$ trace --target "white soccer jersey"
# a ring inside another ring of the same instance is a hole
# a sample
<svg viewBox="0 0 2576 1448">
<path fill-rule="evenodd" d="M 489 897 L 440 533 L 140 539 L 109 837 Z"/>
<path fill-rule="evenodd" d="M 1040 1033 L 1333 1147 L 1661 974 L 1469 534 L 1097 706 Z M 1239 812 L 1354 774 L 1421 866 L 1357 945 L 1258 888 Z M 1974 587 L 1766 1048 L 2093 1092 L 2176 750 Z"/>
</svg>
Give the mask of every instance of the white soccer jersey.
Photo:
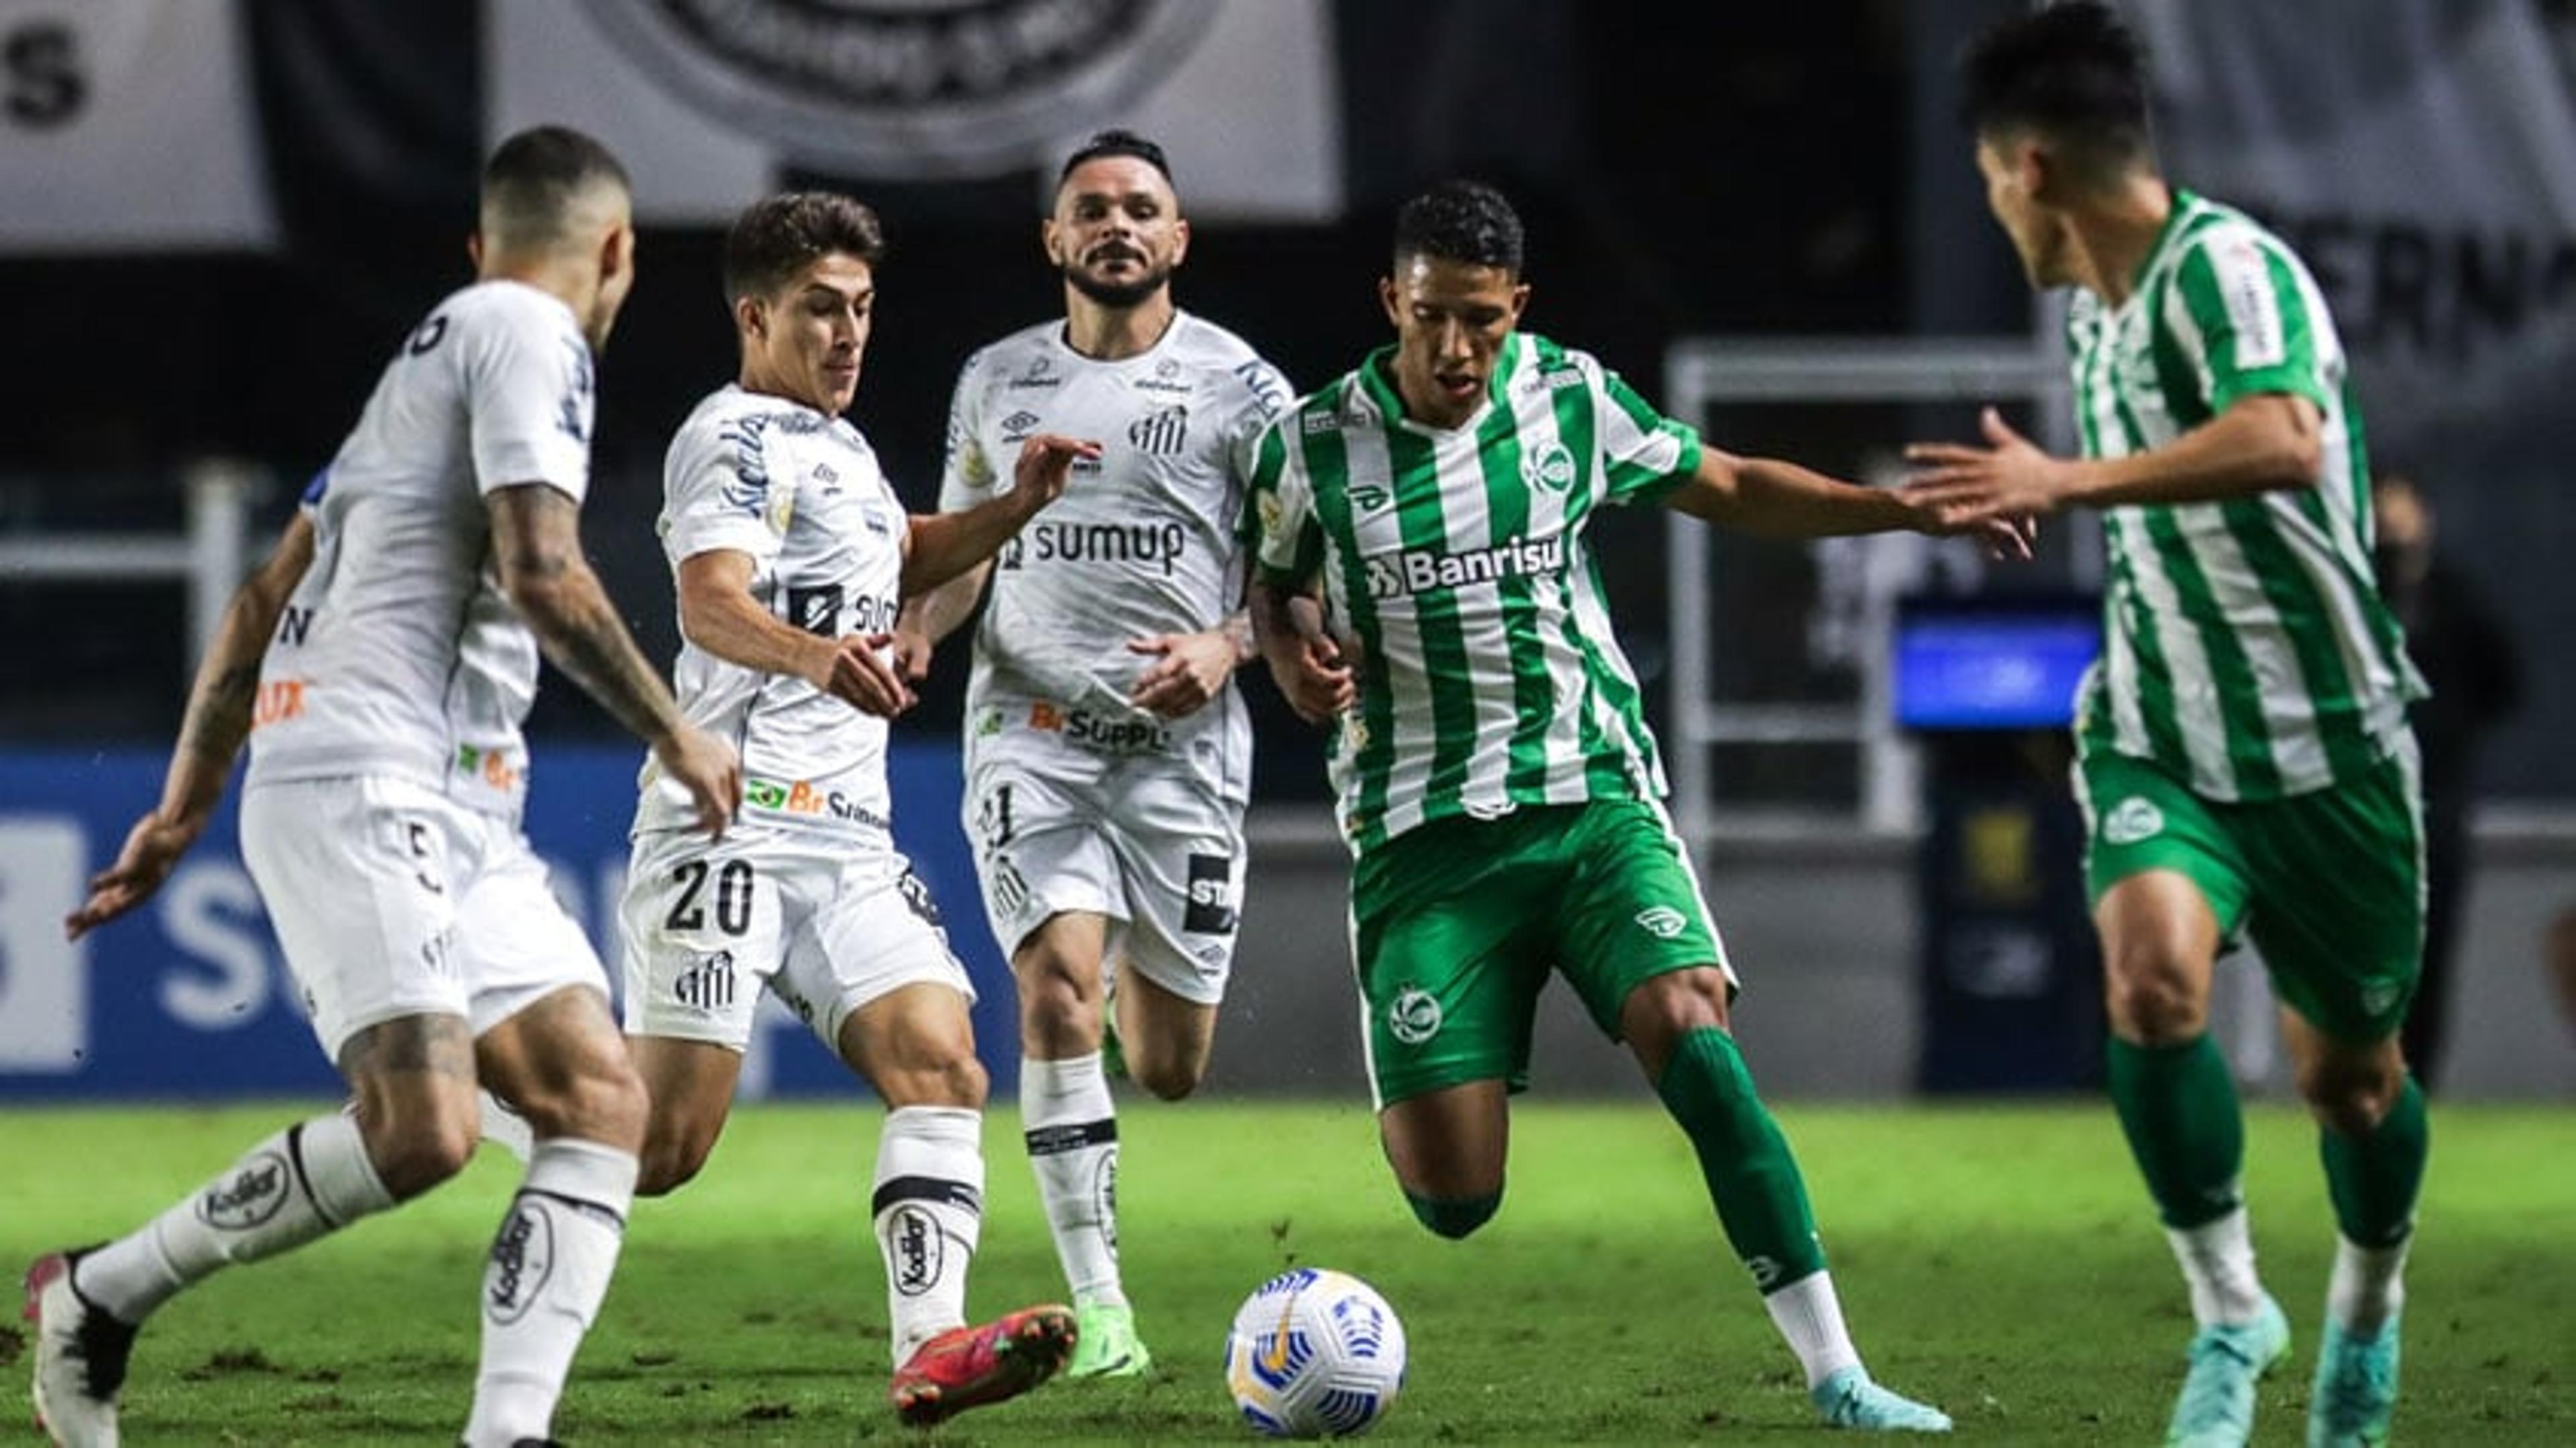
<svg viewBox="0 0 2576 1448">
<path fill-rule="evenodd" d="M 1101 460 L 1078 463 L 1067 490 L 1000 551 L 979 636 L 967 702 L 969 748 L 983 754 L 1167 756 L 1184 761 L 1224 797 L 1239 802 L 1248 794 L 1249 723 L 1234 688 L 1184 720 L 1164 721 L 1127 704 L 1136 682 L 1155 660 L 1128 649 L 1133 639 L 1206 630 L 1236 611 L 1243 564 L 1235 532 L 1256 439 L 1292 395 L 1281 375 L 1234 334 L 1183 311 L 1145 353 L 1113 362 L 1086 358 L 1065 343 L 1061 321 L 1033 326 L 983 349 L 967 362 L 954 395 L 941 499 L 944 509 L 968 508 L 1010 488 L 1013 465 L 1026 437 L 1042 431 L 1101 441 Z"/>
<path fill-rule="evenodd" d="M 592 355 L 570 308 L 549 293 L 512 281 L 490 281 L 453 293 L 414 331 L 382 376 L 355 429 L 303 499 L 316 530 L 316 552 L 265 654 L 251 745 L 250 783 L 369 774 L 415 780 L 473 809 L 513 815 L 524 798 L 526 754 L 520 726 L 534 698 L 539 659 L 536 640 L 499 585 L 483 494 L 516 484 L 548 484 L 578 502 L 585 496 L 595 400 Z"/>
<path fill-rule="evenodd" d="M 658 526 L 671 564 L 717 549 L 740 551 L 753 559 L 752 595 L 785 622 L 825 637 L 890 630 L 899 602 L 907 514 L 863 436 L 848 422 L 784 398 L 745 391 L 730 383 L 702 401 L 678 431 L 665 458 L 665 502 Z M 885 759 L 888 724 L 799 679 L 735 665 L 684 642 L 674 675 L 678 699 L 690 722 L 736 744 L 744 772 L 744 818 L 886 840 L 889 806 Z M 647 759 L 635 829 L 638 833 L 697 827 L 689 794 Z"/>
</svg>

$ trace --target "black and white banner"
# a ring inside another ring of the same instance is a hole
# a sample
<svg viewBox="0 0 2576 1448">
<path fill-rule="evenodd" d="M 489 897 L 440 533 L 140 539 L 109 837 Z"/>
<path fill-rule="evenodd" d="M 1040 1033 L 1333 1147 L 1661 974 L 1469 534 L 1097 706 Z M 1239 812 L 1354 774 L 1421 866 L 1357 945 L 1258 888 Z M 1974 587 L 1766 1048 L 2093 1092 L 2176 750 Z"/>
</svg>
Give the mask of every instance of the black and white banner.
<svg viewBox="0 0 2576 1448">
<path fill-rule="evenodd" d="M 268 247 L 275 238 L 237 9 L 234 0 L 0 0 L 0 253 Z"/>
<path fill-rule="evenodd" d="M 1209 220 L 1330 221 L 1342 211 L 1340 111 L 1328 0 L 764 0 L 488 0 L 486 42 L 486 136 L 553 120 L 595 133 L 629 162 L 644 220 L 714 226 L 772 187 L 782 170 L 891 181 L 970 179 L 1048 167 L 1093 129 L 1129 125 L 1166 145 L 1190 213 Z"/>
<path fill-rule="evenodd" d="M 2282 233 L 2318 275 L 2352 355 L 2374 451 L 2441 455 L 2472 467 L 2462 449 L 2491 450 L 2571 425 L 2567 380 L 2576 373 L 2576 29 L 2565 8 L 2528 0 L 2266 0 L 2260 4 L 2138 0 L 2131 6 L 2156 55 L 2164 166 L 2177 182 L 2255 212 Z"/>
</svg>

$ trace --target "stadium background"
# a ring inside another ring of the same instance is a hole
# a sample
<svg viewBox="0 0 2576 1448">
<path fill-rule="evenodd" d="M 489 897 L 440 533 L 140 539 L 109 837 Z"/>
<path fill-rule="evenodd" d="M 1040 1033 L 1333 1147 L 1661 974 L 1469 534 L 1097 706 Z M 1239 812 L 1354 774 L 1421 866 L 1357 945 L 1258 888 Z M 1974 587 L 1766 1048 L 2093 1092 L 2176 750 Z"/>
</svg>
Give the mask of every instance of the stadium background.
<svg viewBox="0 0 2576 1448">
<path fill-rule="evenodd" d="M 931 503 L 948 385 L 973 346 L 1056 311 L 1057 290 L 1033 243 L 1054 156 L 1092 125 L 1136 118 L 1171 144 L 1195 235 L 1179 299 L 1250 338 L 1303 387 L 1325 381 L 1385 335 L 1373 295 L 1393 206 L 1429 180 L 1463 172 L 1503 184 L 1531 224 L 1532 327 L 1595 352 L 1657 396 L 1667 349 L 1686 337 L 2034 337 L 2036 318 L 1948 114 L 1956 40 L 2017 0 L 1847 0 L 1724 9 L 1684 44 L 1669 7 L 1548 0 L 1278 0 L 1107 4 L 988 0 L 928 6 L 520 0 L 390 6 L 343 0 L 0 0 L 0 315 L 10 319 L 0 453 L 0 544 L 178 526 L 184 474 L 207 458 L 239 459 L 270 482 L 250 508 L 254 540 L 270 535 L 302 478 L 329 458 L 396 339 L 461 280 L 478 156 L 501 129 L 560 113 L 620 143 L 645 195 L 642 280 L 605 361 L 588 544 L 650 653 L 673 651 L 669 584 L 651 534 L 661 444 L 695 398 L 732 374 L 732 337 L 713 282 L 722 215 L 773 183 L 841 185 L 880 208 L 895 246 L 856 415 L 917 507 Z M 2483 760 L 2478 865 L 2460 968 L 2455 1085 L 2469 1094 L 2564 1098 L 2576 1064 L 2538 969 L 2544 923 L 2576 896 L 2576 680 L 2555 664 L 2576 614 L 2566 388 L 2576 328 L 2576 19 L 2550 0 L 2306 0 L 2257 7 L 2169 0 L 2132 6 L 2167 59 L 2173 173 L 2276 217 L 2310 253 L 2356 351 L 2379 458 L 2420 471 L 2443 513 L 2445 551 L 2469 563 L 2516 632 L 2531 684 Z M 80 947 L 63 946 L 55 922 L 152 792 L 189 666 L 184 590 L 115 576 L 55 582 L 14 567 L 0 583 L 0 1096 L 192 1096 L 327 1089 L 223 825 L 159 902 Z M 1879 1098 L 1912 1091 L 1936 1032 L 2029 1021 L 2009 1013 L 1936 1022 L 1921 842 L 1856 828 L 1849 752 L 1787 744 L 1723 773 L 1718 826 L 1701 844 L 1711 896 L 1750 982 L 1745 1031 L 1773 1093 Z M 1165 36 L 1161 67 L 1107 91 L 941 133 L 981 80 L 1046 95 L 1048 51 L 995 71 L 881 76 L 879 125 L 908 97 L 921 111 L 888 162 L 815 141 L 813 127 L 719 116 L 646 32 L 761 35 L 759 17 L 850 24 L 909 14 L 1042 27 L 1106 67 L 1124 38 Z M 1244 948 L 1212 1089 L 1361 1093 L 1340 926 L 1340 852 L 1322 819 L 1318 753 L 1254 670 L 1261 780 Z M 538 703 L 535 830 L 594 923 L 613 892 L 634 749 L 559 679 Z M 1852 669 L 1818 640 L 1836 566 L 1822 550 L 1717 553 L 1728 687 L 1847 702 Z M 903 734 L 901 822 L 989 989 L 978 1027 L 998 1076 L 1010 1075 L 1007 987 L 983 938 L 953 820 L 962 638 Z M 1797 449 L 1843 467 L 1956 414 L 1881 408 L 1827 417 L 1756 411 L 1693 418 L 1739 450 Z M 1661 707 L 1668 640 L 1660 519 L 1616 518 L 1599 535 L 1624 633 Z M 2082 942 L 2058 940 L 2029 987 L 2067 1051 L 2034 1063 L 2023 1085 L 2083 1084 Z M 1542 1041 L 1543 1085 L 1634 1092 L 1629 1067 L 1559 1008 Z M 790 1047 L 763 1078 L 785 1090 L 833 1083 L 817 1052 Z M 1223 108 L 1191 113 L 1155 86 L 1186 73 Z M 2065 555 L 2008 588 L 2062 586 L 2082 565 Z M 2231 1025 L 2249 1075 L 2264 1078 L 2261 1031 Z M 2030 1052 L 2020 1029 L 1967 1040 L 2001 1058 Z"/>
</svg>

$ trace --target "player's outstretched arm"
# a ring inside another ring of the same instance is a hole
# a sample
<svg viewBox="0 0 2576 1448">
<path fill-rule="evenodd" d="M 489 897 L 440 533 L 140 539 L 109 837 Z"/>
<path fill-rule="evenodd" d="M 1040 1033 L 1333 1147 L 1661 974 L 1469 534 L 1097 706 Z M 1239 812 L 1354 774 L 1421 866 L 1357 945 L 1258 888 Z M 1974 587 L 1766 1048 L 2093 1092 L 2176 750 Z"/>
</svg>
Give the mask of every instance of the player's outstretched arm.
<svg viewBox="0 0 2576 1448">
<path fill-rule="evenodd" d="M 2166 505 L 2222 501 L 2272 490 L 2314 487 L 2322 464 L 2322 416 L 2313 401 L 2301 396 L 2273 393 L 2240 397 L 2216 417 L 2159 447 L 2117 458 L 2067 459 L 2050 455 L 2010 427 L 1993 407 L 1982 411 L 1982 444 L 1915 443 L 1905 450 L 1914 471 L 1903 491 L 1961 522 L 2006 515 L 2039 516 L 2070 506 Z"/>
<path fill-rule="evenodd" d="M 1248 587 L 1248 610 L 1256 642 L 1280 691 L 1297 714 L 1311 723 L 1325 723 L 1352 707 L 1357 695 L 1355 678 L 1342 650 L 1324 625 L 1321 605 L 1311 595 L 1255 578 Z"/>
<path fill-rule="evenodd" d="M 252 726 L 263 655 L 287 602 L 314 558 L 315 536 L 312 521 L 299 510 L 268 557 L 232 595 L 211 645 L 200 662 L 159 802 L 133 826 L 112 866 L 92 879 L 87 900 L 65 920 L 66 937 L 74 939 L 133 908 L 154 893 L 204 829 L 223 793 L 233 762 Z"/>
<path fill-rule="evenodd" d="M 548 658 L 652 749 L 666 773 L 690 790 L 703 828 L 720 835 L 740 801 L 740 764 L 731 746 L 688 724 L 665 682 L 640 653 L 579 547 L 577 503 L 547 483 L 530 483 L 492 489 L 485 498 L 502 587 L 535 633 Z"/>
<path fill-rule="evenodd" d="M 1961 533 L 1977 534 L 1998 557 L 2031 557 L 2029 525 L 2017 515 L 1963 515 L 1899 488 L 1873 488 L 1846 482 L 1782 460 L 1738 457 L 1705 446 L 1697 469 L 1666 498 L 1670 506 L 1703 520 L 1759 537 L 1808 538 L 1910 530 L 1940 536 Z"/>
<path fill-rule="evenodd" d="M 1033 516 L 1062 494 L 1075 459 L 1098 459 L 1103 449 L 1101 443 L 1041 432 L 1027 439 L 1015 464 L 1013 489 L 985 502 L 958 511 L 912 516 L 906 538 L 901 590 L 908 597 L 929 591 L 986 561 Z"/>
<path fill-rule="evenodd" d="M 751 593 L 756 566 L 751 555 L 734 549 L 712 549 L 686 557 L 677 567 L 680 629 L 692 644 L 723 660 L 764 673 L 796 677 L 864 712 L 890 718 L 909 708 L 917 700 L 885 653 L 893 634 L 879 633 L 824 637 L 781 621 Z"/>
</svg>

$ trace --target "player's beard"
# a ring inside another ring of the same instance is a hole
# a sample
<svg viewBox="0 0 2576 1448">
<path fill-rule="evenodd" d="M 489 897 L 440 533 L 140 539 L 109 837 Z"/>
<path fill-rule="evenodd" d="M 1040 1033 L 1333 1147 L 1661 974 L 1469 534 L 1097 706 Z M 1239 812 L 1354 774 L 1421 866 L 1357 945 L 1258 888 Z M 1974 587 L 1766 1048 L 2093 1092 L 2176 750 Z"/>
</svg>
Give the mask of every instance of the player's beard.
<svg viewBox="0 0 2576 1448">
<path fill-rule="evenodd" d="M 1172 267 L 1166 265 L 1152 268 L 1130 282 L 1107 282 L 1088 275 L 1076 265 L 1062 268 L 1065 280 L 1092 302 L 1112 309 L 1128 309 L 1142 304 L 1167 286 L 1172 274 Z"/>
</svg>

